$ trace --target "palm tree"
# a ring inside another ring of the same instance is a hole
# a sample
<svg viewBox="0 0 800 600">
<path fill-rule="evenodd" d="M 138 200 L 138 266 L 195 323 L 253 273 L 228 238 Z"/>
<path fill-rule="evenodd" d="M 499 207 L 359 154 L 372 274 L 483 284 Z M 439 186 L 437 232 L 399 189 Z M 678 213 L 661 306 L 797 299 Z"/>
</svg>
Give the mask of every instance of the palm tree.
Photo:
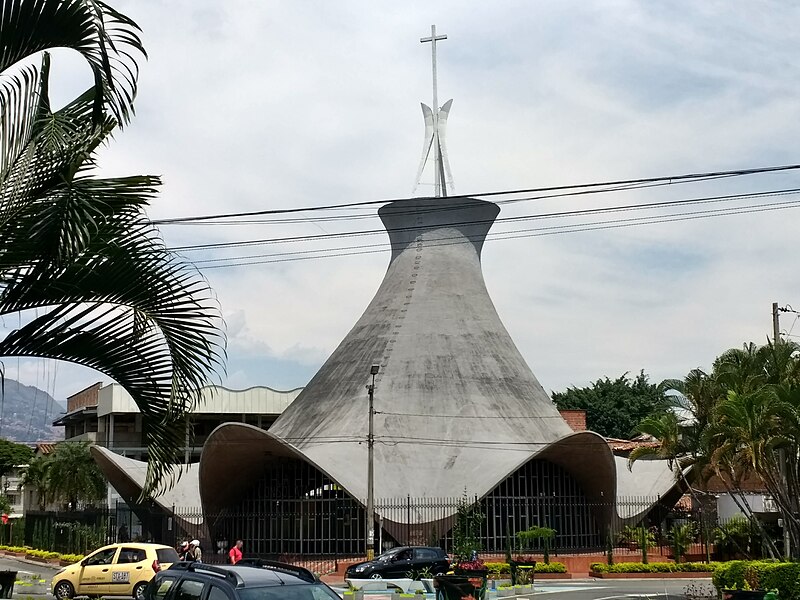
<svg viewBox="0 0 800 600">
<path fill-rule="evenodd" d="M 135 23 L 99 0 L 6 0 L 0 13 L 0 281 L 0 315 L 35 313 L 19 328 L 0 341 L 0 357 L 40 357 L 74 362 L 102 371 L 128 390 L 143 414 L 150 457 L 146 490 L 153 493 L 169 483 L 186 437 L 186 416 L 199 398 L 199 390 L 224 360 L 224 339 L 219 329 L 219 310 L 204 278 L 168 251 L 143 211 L 155 195 L 160 179 L 150 176 L 93 178 L 94 152 L 116 126 L 124 126 L 132 115 L 138 69 L 137 59 L 145 55 Z M 84 56 L 94 75 L 94 86 L 63 108 L 52 111 L 48 95 L 50 60 L 45 51 L 39 68 L 24 59 L 52 47 L 73 48 Z"/>
<path fill-rule="evenodd" d="M 31 459 L 24 471 L 19 485 L 20 489 L 26 488 L 36 492 L 38 506 L 41 511 L 44 511 L 51 498 L 50 483 L 50 471 L 51 461 L 45 456 L 39 455 Z"/>
<path fill-rule="evenodd" d="M 88 442 L 60 442 L 56 447 L 49 460 L 50 464 L 48 472 L 49 490 L 53 499 L 70 505 L 71 510 L 76 510 L 80 503 L 92 503 L 104 499 L 107 493 L 107 481 L 91 456 Z"/>
</svg>

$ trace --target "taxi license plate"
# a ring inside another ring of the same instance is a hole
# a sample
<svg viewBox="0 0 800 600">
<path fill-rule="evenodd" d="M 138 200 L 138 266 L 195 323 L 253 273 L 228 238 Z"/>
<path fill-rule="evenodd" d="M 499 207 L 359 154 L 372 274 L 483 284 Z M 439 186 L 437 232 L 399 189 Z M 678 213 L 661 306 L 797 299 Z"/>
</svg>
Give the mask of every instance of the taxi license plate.
<svg viewBox="0 0 800 600">
<path fill-rule="evenodd" d="M 112 572 L 112 582 L 117 583 L 128 583 L 130 579 L 130 573 L 126 571 L 124 572 Z"/>
</svg>

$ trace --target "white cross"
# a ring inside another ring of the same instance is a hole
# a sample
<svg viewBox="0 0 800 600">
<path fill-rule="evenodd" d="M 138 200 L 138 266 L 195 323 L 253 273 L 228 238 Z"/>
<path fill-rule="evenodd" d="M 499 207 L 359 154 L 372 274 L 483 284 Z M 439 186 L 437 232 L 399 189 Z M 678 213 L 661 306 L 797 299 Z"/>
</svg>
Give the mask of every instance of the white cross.
<svg viewBox="0 0 800 600">
<path fill-rule="evenodd" d="M 436 51 L 437 41 L 443 40 L 447 39 L 447 35 L 436 35 L 436 26 L 431 24 L 431 36 L 419 39 L 421 43 L 431 42 L 432 46 L 432 69 L 433 91 L 433 109 L 434 153 L 435 187 L 435 194 L 438 198 L 441 194 L 442 183 L 441 164 L 441 159 L 439 151 L 438 128 L 438 115 L 439 111 L 437 81 L 437 58 Z"/>
</svg>

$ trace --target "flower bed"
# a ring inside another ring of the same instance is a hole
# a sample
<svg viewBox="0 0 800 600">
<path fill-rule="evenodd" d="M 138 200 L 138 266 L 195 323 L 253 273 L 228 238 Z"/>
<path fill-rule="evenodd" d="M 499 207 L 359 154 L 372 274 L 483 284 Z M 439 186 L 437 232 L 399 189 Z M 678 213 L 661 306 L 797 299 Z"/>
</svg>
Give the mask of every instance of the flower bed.
<svg viewBox="0 0 800 600">
<path fill-rule="evenodd" d="M 566 573 L 567 570 L 564 564 L 559 562 L 552 562 L 548 564 L 537 562 L 534 571 L 536 574 L 545 573 Z M 500 575 L 510 574 L 511 571 L 509 563 L 503 562 L 487 562 L 485 565 L 489 572 L 489 577 Z"/>
<path fill-rule="evenodd" d="M 637 577 L 648 578 L 685 578 L 710 577 L 720 563 L 676 563 L 658 562 L 654 563 L 628 562 L 624 562 L 611 565 L 603 563 L 593 563 L 590 567 L 590 576 L 602 578 L 633 578 Z"/>
</svg>

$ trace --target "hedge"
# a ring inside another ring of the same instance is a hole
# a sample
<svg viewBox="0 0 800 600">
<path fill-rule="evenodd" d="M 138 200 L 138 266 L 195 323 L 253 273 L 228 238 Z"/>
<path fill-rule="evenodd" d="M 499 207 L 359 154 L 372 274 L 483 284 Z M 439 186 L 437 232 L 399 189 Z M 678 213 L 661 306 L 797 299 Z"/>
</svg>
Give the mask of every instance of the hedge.
<svg viewBox="0 0 800 600">
<path fill-rule="evenodd" d="M 0 545 L 0 551 L 6 551 L 18 553 L 24 553 L 38 558 L 47 559 L 58 559 L 73 562 L 77 562 L 83 559 L 85 555 L 75 554 L 62 554 L 55 552 L 30 548 L 26 547 L 14 546 Z"/>
<path fill-rule="evenodd" d="M 592 563 L 589 569 L 593 572 L 602 573 L 658 573 L 681 572 L 714 572 L 720 563 L 713 562 L 709 563 L 678 563 L 658 562 L 654 563 L 628 562 L 623 562 L 610 565 L 603 563 Z"/>
<path fill-rule="evenodd" d="M 534 571 L 536 573 L 566 573 L 567 570 L 564 564 L 559 562 L 552 562 L 548 564 L 537 561 Z M 509 563 L 503 562 L 488 562 L 484 564 L 488 569 L 489 575 L 511 574 L 511 571 Z"/>
<path fill-rule="evenodd" d="M 711 579 L 718 591 L 725 589 L 737 589 L 741 590 L 752 589 L 777 590 L 780 600 L 800 600 L 800 563 L 784 563 L 768 561 L 732 561 L 719 565 Z"/>
</svg>

